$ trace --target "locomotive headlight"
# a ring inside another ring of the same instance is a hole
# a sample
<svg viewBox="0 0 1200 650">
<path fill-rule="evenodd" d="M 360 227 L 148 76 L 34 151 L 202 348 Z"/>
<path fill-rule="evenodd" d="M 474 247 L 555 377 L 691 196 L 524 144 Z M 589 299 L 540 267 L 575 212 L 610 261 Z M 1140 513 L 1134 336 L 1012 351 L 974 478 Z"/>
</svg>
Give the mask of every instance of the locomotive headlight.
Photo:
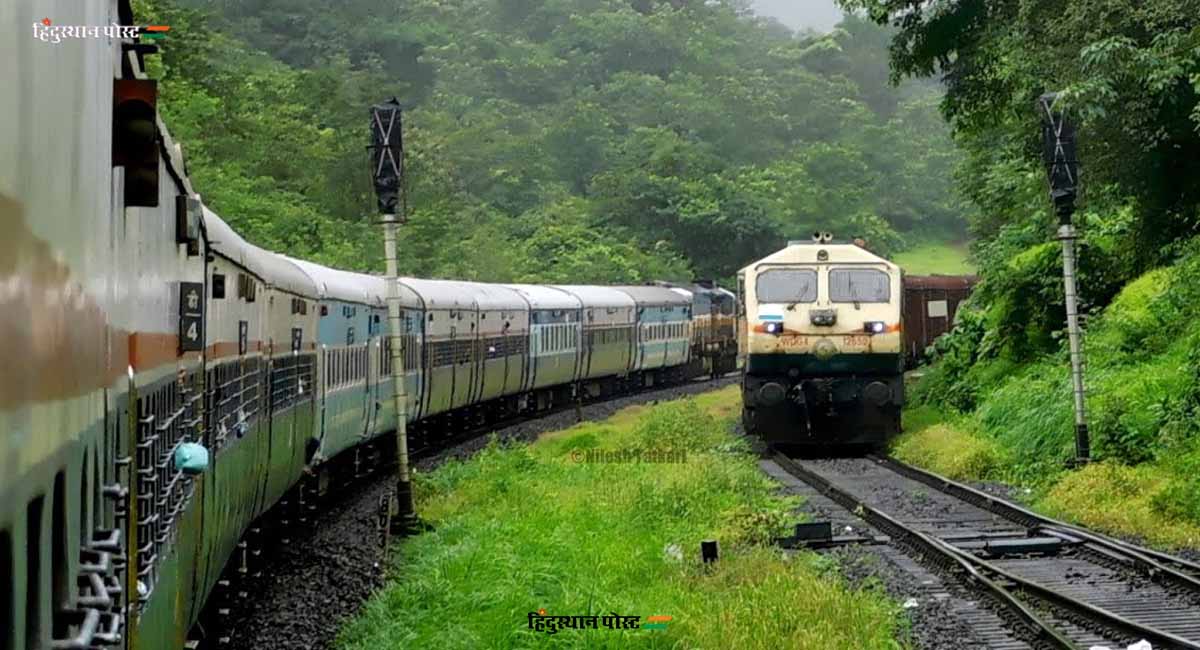
<svg viewBox="0 0 1200 650">
<path fill-rule="evenodd" d="M 765 331 L 770 334 L 781 334 L 783 327 L 782 323 L 774 322 L 770 322 L 765 324 Z"/>
<path fill-rule="evenodd" d="M 883 334 L 886 330 L 886 324 L 883 322 L 874 321 L 864 323 L 864 332 L 871 334 Z"/>
</svg>

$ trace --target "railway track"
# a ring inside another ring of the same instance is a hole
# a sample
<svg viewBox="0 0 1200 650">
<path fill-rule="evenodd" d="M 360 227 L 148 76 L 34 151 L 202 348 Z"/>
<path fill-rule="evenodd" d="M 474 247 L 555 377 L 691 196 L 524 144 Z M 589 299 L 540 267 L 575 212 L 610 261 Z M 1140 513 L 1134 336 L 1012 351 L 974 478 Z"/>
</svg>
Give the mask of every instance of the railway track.
<svg viewBox="0 0 1200 650">
<path fill-rule="evenodd" d="M 1089 648 L 1094 646 L 1123 647 L 1145 639 L 1155 648 L 1200 649 L 1200 565 L 1039 515 L 1022 507 L 889 458 L 797 460 L 775 450 L 771 459 L 787 472 L 889 537 L 891 542 L 933 569 L 939 576 L 987 602 L 1009 637 L 994 647 Z"/>
</svg>

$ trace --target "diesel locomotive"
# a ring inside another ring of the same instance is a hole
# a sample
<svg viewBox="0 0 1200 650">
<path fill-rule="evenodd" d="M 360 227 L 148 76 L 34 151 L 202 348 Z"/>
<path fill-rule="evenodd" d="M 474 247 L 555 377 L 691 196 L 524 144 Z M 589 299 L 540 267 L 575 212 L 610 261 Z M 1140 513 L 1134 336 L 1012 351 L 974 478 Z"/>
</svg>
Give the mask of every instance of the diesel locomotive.
<svg viewBox="0 0 1200 650">
<path fill-rule="evenodd" d="M 840 446 L 878 446 L 900 430 L 900 414 L 904 399 L 903 372 L 902 273 L 899 267 L 855 243 L 834 241 L 829 233 L 817 233 L 810 242 L 791 242 L 787 247 L 742 269 L 737 276 L 744 331 L 740 352 L 743 357 L 743 420 L 746 431 L 775 444 L 812 448 Z"/>
<path fill-rule="evenodd" d="M 152 52 L 124 27 L 137 24 L 128 0 L 18 0 L 0 4 L 0 21 L 14 28 L 0 47 L 0 75 L 10 86 L 0 97 L 0 219 L 0 576 L 0 650 L 67 648 L 180 649 L 208 641 L 195 625 L 213 592 L 237 593 L 236 580 L 254 560 L 245 540 L 272 535 L 264 516 L 278 508 L 304 516 L 306 500 L 323 492 L 337 472 L 356 470 L 361 458 L 386 456 L 395 426 L 393 381 L 406 381 L 409 430 L 415 446 L 429 445 L 505 417 L 691 377 L 696 374 L 696 298 L 662 287 L 506 285 L 405 278 L 400 284 L 404 371 L 391 367 L 385 280 L 287 258 L 249 243 L 202 202 L 190 180 L 182 152 L 157 113 L 155 81 L 146 78 L 143 58 Z M 703 350 L 727 351 L 732 344 L 731 327 L 705 324 Z"/>
</svg>

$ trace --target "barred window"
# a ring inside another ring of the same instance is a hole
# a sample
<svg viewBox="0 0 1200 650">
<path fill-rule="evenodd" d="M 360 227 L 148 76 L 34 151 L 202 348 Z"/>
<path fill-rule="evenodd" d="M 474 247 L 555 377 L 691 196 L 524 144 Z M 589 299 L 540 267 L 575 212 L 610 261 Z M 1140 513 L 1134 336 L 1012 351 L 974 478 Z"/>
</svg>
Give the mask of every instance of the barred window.
<svg viewBox="0 0 1200 650">
<path fill-rule="evenodd" d="M 467 339 L 455 341 L 454 363 L 469 363 L 472 359 L 472 351 L 475 343 L 472 340 Z"/>
<path fill-rule="evenodd" d="M 381 376 L 388 376 L 392 374 L 391 347 L 391 336 L 383 338 L 381 343 L 378 347 L 380 354 L 379 363 Z"/>
<path fill-rule="evenodd" d="M 515 354 L 513 350 L 516 345 L 514 339 L 519 337 L 502 336 L 486 339 L 480 342 L 484 358 L 493 359 L 508 356 Z"/>
<path fill-rule="evenodd" d="M 404 360 L 405 368 L 415 368 L 419 366 L 420 362 L 419 356 L 420 352 L 417 335 L 413 334 L 409 334 L 404 337 Z"/>
<path fill-rule="evenodd" d="M 816 301 L 817 295 L 817 274 L 815 270 L 809 269 L 772 269 L 761 273 L 757 276 L 756 291 L 758 302 L 763 303 L 811 303 Z"/>
<path fill-rule="evenodd" d="M 829 272 L 829 286 L 830 300 L 834 302 L 887 303 L 890 299 L 890 278 L 885 272 L 874 269 L 834 269 Z"/>
<path fill-rule="evenodd" d="M 454 341 L 439 341 L 431 344 L 431 348 L 430 352 L 431 358 L 431 366 L 438 367 L 453 365 L 455 351 Z"/>
</svg>

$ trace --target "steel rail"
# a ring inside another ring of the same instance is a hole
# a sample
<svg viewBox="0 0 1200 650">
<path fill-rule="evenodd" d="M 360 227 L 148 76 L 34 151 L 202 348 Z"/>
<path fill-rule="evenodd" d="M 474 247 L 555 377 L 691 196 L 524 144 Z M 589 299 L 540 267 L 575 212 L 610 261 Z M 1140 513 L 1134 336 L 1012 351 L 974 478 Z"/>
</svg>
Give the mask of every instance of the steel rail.
<svg viewBox="0 0 1200 650">
<path fill-rule="evenodd" d="M 915 549 L 931 555 L 933 560 L 948 570 L 956 569 L 969 575 L 974 583 L 980 586 L 984 592 L 1020 619 L 1035 639 L 1064 650 L 1079 650 L 1079 646 L 1062 634 L 1004 588 L 980 572 L 972 563 L 959 555 L 948 550 L 946 543 L 904 525 L 882 512 L 862 502 L 847 492 L 835 486 L 825 478 L 806 469 L 781 452 L 774 450 L 773 460 L 789 473 L 807 483 L 829 498 L 895 539 L 900 539 Z"/>
<path fill-rule="evenodd" d="M 1027 527 L 1038 528 L 1056 535 L 1077 538 L 1124 560 L 1158 583 L 1169 582 L 1200 594 L 1200 565 L 1187 560 L 1090 531 L 1077 526 L 1041 515 L 1021 506 L 952 480 L 888 457 L 869 456 L 871 460 L 896 473 L 920 482 L 953 497 Z"/>
<path fill-rule="evenodd" d="M 1014 585 L 1018 590 L 1061 609 L 1067 610 L 1100 623 L 1125 637 L 1146 639 L 1157 647 L 1170 647 L 1200 650 L 1200 644 L 1165 631 L 1138 623 L 1113 612 L 1066 595 L 1040 584 L 1016 575 L 933 536 L 915 530 L 873 507 L 819 475 L 803 467 L 777 450 L 773 459 L 786 470 L 871 524 L 897 538 L 904 539 L 940 556 L 941 564 L 948 566 L 947 560 L 951 560 L 966 570 L 1033 629 L 1037 638 L 1065 648 L 1079 648 L 1076 644 L 1032 611 L 1007 588 L 982 575 L 989 574 Z"/>
</svg>

